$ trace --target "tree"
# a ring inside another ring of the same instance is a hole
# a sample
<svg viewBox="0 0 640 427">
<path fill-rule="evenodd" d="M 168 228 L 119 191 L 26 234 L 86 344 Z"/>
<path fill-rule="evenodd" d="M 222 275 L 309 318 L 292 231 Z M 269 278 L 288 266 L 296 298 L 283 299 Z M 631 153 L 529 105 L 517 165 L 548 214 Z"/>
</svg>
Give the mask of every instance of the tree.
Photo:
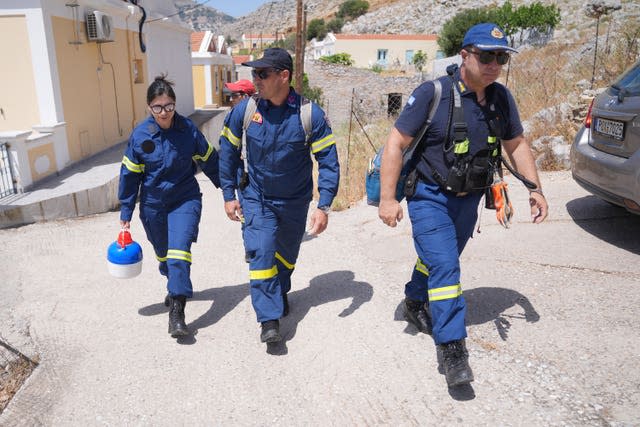
<svg viewBox="0 0 640 427">
<path fill-rule="evenodd" d="M 344 20 L 342 18 L 336 17 L 327 23 L 326 27 L 329 32 L 336 33 L 340 33 L 342 28 L 344 24 Z"/>
<path fill-rule="evenodd" d="M 368 11 L 369 7 L 369 3 L 364 0 L 348 0 L 342 3 L 336 16 L 340 18 L 354 19 L 364 14 Z"/>
<path fill-rule="evenodd" d="M 317 19 L 312 19 L 309 23 L 307 27 L 307 40 L 310 40 L 314 38 L 318 40 L 323 40 L 327 34 L 327 30 L 324 19 L 315 18 Z"/>
<path fill-rule="evenodd" d="M 284 39 L 280 39 L 272 43 L 269 47 L 277 47 L 282 48 L 289 51 L 295 51 L 295 44 L 296 34 L 292 33 L 287 35 Z"/>
<path fill-rule="evenodd" d="M 460 51 L 465 32 L 474 25 L 484 22 L 491 22 L 489 18 L 490 16 L 488 9 L 483 8 L 481 9 L 468 9 L 457 14 L 443 25 L 442 29 L 439 36 L 438 41 L 439 46 L 446 56 L 452 56 L 456 54 Z"/>
<path fill-rule="evenodd" d="M 419 50 L 414 54 L 413 59 L 413 63 L 416 68 L 420 73 L 422 79 L 423 74 L 422 74 L 424 66 L 425 66 L 428 58 L 426 53 L 422 52 L 422 50 Z"/>
<path fill-rule="evenodd" d="M 560 21 L 559 9 L 555 5 L 545 6 L 538 2 L 533 3 L 528 6 L 524 5 L 514 9 L 512 4 L 508 1 L 499 7 L 471 9 L 460 12 L 443 25 L 438 42 L 445 55 L 450 56 L 459 52 L 466 31 L 474 25 L 484 22 L 494 22 L 502 28 L 510 41 L 510 46 L 514 45 L 513 37 L 518 33 L 522 35 L 524 30 L 533 29 L 543 32 L 547 32 L 554 28 Z"/>
<path fill-rule="evenodd" d="M 310 87 L 309 81 L 307 73 L 304 73 L 303 76 L 302 95 L 308 99 L 316 103 L 321 106 L 324 106 L 323 93 L 322 89 L 319 87 Z M 292 82 L 292 86 L 295 87 L 295 78 Z"/>
</svg>

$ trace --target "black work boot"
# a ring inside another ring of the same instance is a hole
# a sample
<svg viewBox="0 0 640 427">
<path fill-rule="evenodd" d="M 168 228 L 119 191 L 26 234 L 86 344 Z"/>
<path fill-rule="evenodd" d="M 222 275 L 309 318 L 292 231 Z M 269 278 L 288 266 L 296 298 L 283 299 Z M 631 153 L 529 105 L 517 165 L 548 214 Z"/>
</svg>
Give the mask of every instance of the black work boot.
<svg viewBox="0 0 640 427">
<path fill-rule="evenodd" d="M 278 342 L 282 340 L 282 338 L 279 332 L 279 320 L 270 320 L 261 323 L 262 330 L 260 338 L 262 342 L 267 343 L 273 343 Z"/>
<path fill-rule="evenodd" d="M 432 321 L 425 302 L 410 299 L 406 298 L 404 302 L 404 312 L 405 318 L 417 328 L 421 332 L 428 334 L 432 334 Z"/>
<path fill-rule="evenodd" d="M 282 317 L 286 317 L 289 313 L 289 306 L 288 297 L 286 293 L 282 295 L 283 299 L 283 312 Z"/>
<path fill-rule="evenodd" d="M 442 344 L 438 346 L 442 353 L 445 376 L 448 387 L 453 387 L 470 383 L 474 380 L 472 371 L 468 363 L 468 354 L 464 339 Z"/>
<path fill-rule="evenodd" d="M 189 331 L 185 322 L 185 315 L 184 311 L 186 303 L 186 296 L 172 296 L 170 300 L 169 323 L 168 332 L 173 338 L 189 335 Z"/>
</svg>

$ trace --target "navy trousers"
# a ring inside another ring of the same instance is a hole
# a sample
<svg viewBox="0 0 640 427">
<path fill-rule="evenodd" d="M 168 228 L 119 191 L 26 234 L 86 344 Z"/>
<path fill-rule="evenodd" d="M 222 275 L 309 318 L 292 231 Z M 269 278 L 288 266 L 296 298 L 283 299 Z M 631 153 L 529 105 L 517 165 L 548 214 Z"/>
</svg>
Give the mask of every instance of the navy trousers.
<svg viewBox="0 0 640 427">
<path fill-rule="evenodd" d="M 278 201 L 258 200 L 245 196 L 242 201 L 242 208 L 245 222 L 243 232 L 243 238 L 246 252 L 249 258 L 250 280 L 250 291 L 252 302 L 258 322 L 279 319 L 283 312 L 283 301 L 282 296 L 291 290 L 291 276 L 294 270 L 305 229 L 309 203 L 308 201 Z"/>
<path fill-rule="evenodd" d="M 461 197 L 441 191 L 437 185 L 429 184 L 419 181 L 414 196 L 408 200 L 408 209 L 413 231 L 414 244 L 418 257 L 411 279 L 405 286 L 405 295 L 411 299 L 421 301 L 428 300 L 433 323 L 433 336 L 436 344 L 442 344 L 466 337 L 465 319 L 466 307 L 460 282 L 460 268 L 459 257 L 473 231 L 477 218 L 478 205 L 482 195 L 474 193 Z"/>
<path fill-rule="evenodd" d="M 201 198 L 182 201 L 174 205 L 166 207 L 154 207 L 141 204 L 140 209 L 140 216 L 146 232 L 147 237 L 153 246 L 159 265 L 160 273 L 168 278 L 167 285 L 168 293 L 172 296 L 182 295 L 191 298 L 193 293 L 193 288 L 190 276 L 190 269 L 192 261 L 191 245 L 197 238 L 202 207 Z"/>
</svg>

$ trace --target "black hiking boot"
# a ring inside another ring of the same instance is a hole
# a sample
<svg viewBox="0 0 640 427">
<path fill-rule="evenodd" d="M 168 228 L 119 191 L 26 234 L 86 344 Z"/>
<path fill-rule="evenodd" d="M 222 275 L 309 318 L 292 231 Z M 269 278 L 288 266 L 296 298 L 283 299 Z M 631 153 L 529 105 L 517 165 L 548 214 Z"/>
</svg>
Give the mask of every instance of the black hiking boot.
<svg viewBox="0 0 640 427">
<path fill-rule="evenodd" d="M 432 334 L 432 321 L 425 302 L 419 301 L 406 298 L 404 302 L 404 313 L 406 320 L 412 324 L 421 332 L 428 334 Z"/>
<path fill-rule="evenodd" d="M 286 293 L 282 295 L 283 299 L 283 312 L 282 317 L 286 317 L 289 313 L 289 306 L 288 297 Z"/>
<path fill-rule="evenodd" d="M 278 342 L 282 340 L 282 338 L 279 332 L 279 320 L 270 320 L 261 323 L 262 330 L 260 338 L 262 342 L 267 343 L 273 343 Z"/>
<path fill-rule="evenodd" d="M 468 354 L 464 339 L 442 344 L 438 346 L 442 353 L 445 377 L 447 382 L 448 387 L 453 387 L 467 384 L 473 381 L 474 379 L 472 371 L 468 363 Z"/>
<path fill-rule="evenodd" d="M 169 322 L 168 333 L 174 338 L 189 335 L 189 331 L 185 322 L 185 316 L 184 311 L 186 303 L 186 296 L 175 296 L 173 297 L 169 297 L 170 308 L 169 315 Z"/>
</svg>

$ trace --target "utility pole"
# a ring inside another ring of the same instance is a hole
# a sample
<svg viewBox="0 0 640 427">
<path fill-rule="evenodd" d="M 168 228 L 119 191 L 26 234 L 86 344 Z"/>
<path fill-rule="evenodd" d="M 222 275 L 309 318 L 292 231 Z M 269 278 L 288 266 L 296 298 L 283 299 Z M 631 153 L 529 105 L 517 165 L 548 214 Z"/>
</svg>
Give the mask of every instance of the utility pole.
<svg viewBox="0 0 640 427">
<path fill-rule="evenodd" d="M 295 65 L 294 69 L 295 87 L 296 92 L 302 94 L 303 78 L 303 57 L 304 43 L 303 36 L 304 38 L 303 19 L 303 0 L 297 0 L 297 15 L 296 38 Z"/>
</svg>

